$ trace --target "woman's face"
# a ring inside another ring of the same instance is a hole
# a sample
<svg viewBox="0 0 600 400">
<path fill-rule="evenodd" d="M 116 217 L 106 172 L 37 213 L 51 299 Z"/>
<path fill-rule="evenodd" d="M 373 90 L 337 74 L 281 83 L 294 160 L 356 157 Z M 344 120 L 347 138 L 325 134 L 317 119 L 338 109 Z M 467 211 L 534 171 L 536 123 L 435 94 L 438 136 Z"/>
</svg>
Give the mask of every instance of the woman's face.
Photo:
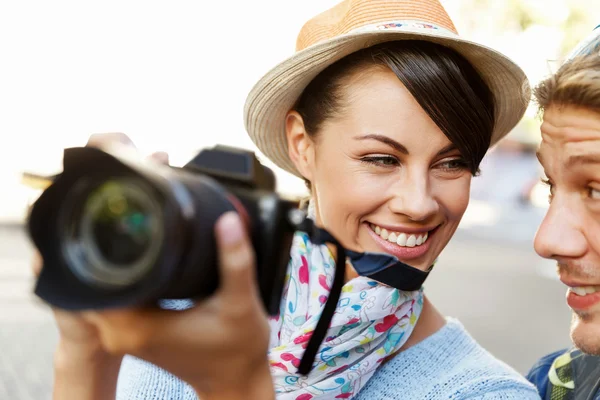
<svg viewBox="0 0 600 400">
<path fill-rule="evenodd" d="M 289 114 L 286 123 L 291 156 L 300 171 L 311 183 L 317 223 L 335 235 L 345 247 L 356 251 L 385 252 L 416 268 L 426 269 L 435 261 L 454 233 L 468 205 L 471 177 L 470 171 L 459 152 L 419 105 L 392 71 L 381 68 L 371 68 L 346 78 L 342 89 L 344 106 L 339 115 L 325 121 L 316 139 L 312 140 L 305 134 L 301 117 L 295 111 Z"/>
</svg>

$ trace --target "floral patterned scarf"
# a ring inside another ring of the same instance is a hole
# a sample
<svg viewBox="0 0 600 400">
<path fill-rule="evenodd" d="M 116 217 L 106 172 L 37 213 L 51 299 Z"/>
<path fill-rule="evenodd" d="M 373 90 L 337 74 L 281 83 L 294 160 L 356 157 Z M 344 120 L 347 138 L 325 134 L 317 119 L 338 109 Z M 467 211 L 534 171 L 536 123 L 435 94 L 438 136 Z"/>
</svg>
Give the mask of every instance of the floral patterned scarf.
<svg viewBox="0 0 600 400">
<path fill-rule="evenodd" d="M 311 373 L 306 378 L 297 374 L 297 368 L 329 294 L 335 268 L 335 260 L 326 245 L 312 245 L 307 234 L 298 232 L 294 237 L 281 306 L 280 314 L 270 319 L 271 335 L 269 358 L 277 398 L 285 400 L 336 399 L 347 399 L 356 396 L 373 374 L 382 361 L 400 349 L 412 332 L 421 312 L 423 304 L 423 291 L 405 292 L 387 286 L 365 277 L 357 277 L 345 284 L 326 338 L 319 350 Z"/>
</svg>

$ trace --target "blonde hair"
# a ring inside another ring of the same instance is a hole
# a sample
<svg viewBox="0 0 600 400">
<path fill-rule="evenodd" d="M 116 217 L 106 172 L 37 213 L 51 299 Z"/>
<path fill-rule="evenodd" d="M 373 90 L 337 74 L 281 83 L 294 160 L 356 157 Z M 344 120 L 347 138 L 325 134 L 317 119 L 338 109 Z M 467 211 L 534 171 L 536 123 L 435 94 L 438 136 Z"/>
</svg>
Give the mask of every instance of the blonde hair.
<svg viewBox="0 0 600 400">
<path fill-rule="evenodd" d="M 539 108 L 542 112 L 552 105 L 563 106 L 573 106 L 585 108 L 600 112 L 600 55 L 597 51 L 588 54 L 576 57 L 561 66 L 559 70 L 554 74 L 540 83 L 533 91 L 534 96 Z"/>
</svg>

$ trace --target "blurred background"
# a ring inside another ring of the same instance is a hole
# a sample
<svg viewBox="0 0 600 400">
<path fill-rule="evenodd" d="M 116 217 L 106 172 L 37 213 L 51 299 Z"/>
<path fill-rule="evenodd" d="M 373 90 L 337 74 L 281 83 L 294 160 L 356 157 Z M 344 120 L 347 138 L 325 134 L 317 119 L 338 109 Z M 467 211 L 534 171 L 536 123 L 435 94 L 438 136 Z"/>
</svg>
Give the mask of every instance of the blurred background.
<svg viewBox="0 0 600 400">
<path fill-rule="evenodd" d="M 52 377 L 52 354 L 57 335 L 48 309 L 31 296 L 30 258 L 33 251 L 23 229 L 26 208 L 40 193 L 21 184 L 23 171 L 45 174 L 60 172 L 63 148 L 84 145 L 91 133 L 120 131 L 129 134 L 142 152 L 167 151 L 174 165 L 184 164 L 198 149 L 219 143 L 255 149 L 245 134 L 241 115 L 246 95 L 261 74 L 294 52 L 296 36 L 304 21 L 338 2 L 333 0 L 262 0 L 229 2 L 165 1 L 118 1 L 88 2 L 59 0 L 49 1 L 0 2 L 0 127 L 1 142 L 0 177 L 0 399 L 49 399 Z M 523 374 L 538 357 L 570 344 L 568 333 L 570 314 L 564 300 L 565 289 L 556 279 L 553 263 L 537 258 L 531 242 L 547 205 L 547 189 L 538 183 L 541 172 L 534 155 L 539 137 L 539 120 L 534 105 L 508 138 L 490 152 L 482 164 L 482 175 L 474 180 L 471 203 L 458 232 L 427 283 L 427 293 L 446 315 L 458 317 L 482 345 Z M 505 53 L 523 67 L 533 86 L 558 66 L 569 49 L 600 23 L 600 3 L 586 0 L 442 0 L 461 34 Z M 279 191 L 293 195 L 304 194 L 304 186 L 297 178 L 276 169 Z"/>
</svg>

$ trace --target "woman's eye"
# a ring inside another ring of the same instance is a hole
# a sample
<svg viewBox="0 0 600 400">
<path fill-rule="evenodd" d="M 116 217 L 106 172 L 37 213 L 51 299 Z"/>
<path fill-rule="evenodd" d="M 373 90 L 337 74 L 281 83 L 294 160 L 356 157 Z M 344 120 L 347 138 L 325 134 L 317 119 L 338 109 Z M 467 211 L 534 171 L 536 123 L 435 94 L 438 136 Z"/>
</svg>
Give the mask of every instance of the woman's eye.
<svg viewBox="0 0 600 400">
<path fill-rule="evenodd" d="M 438 167 L 444 170 L 453 171 L 468 169 L 468 166 L 467 162 L 462 159 L 451 159 L 453 160 L 448 160 L 438 164 Z"/>
<path fill-rule="evenodd" d="M 591 199 L 596 200 L 600 200 L 600 189 L 590 188 L 589 189 L 589 195 Z"/>
<path fill-rule="evenodd" d="M 369 164 L 374 165 L 386 167 L 396 166 L 399 165 L 399 161 L 394 157 L 390 156 L 369 156 L 361 158 L 361 161 Z"/>
</svg>

